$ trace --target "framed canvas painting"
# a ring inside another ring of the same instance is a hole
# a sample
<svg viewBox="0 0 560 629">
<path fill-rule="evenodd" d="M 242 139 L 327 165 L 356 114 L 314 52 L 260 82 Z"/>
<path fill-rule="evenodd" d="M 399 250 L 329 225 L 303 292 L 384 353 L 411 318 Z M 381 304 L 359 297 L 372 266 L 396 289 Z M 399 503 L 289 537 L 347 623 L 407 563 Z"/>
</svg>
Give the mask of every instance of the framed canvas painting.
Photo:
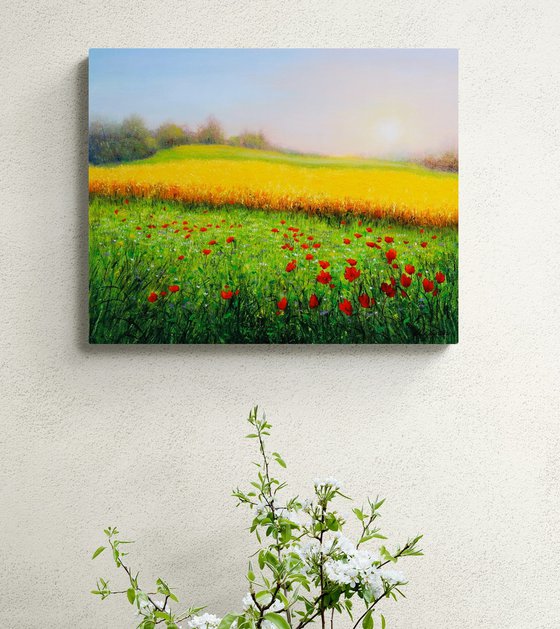
<svg viewBox="0 0 560 629">
<path fill-rule="evenodd" d="M 458 221 L 457 50 L 413 49 L 91 49 L 89 61 L 89 287 L 90 342 L 98 344 L 244 343 L 383 344 L 456 343 L 458 339 Z"/>
</svg>

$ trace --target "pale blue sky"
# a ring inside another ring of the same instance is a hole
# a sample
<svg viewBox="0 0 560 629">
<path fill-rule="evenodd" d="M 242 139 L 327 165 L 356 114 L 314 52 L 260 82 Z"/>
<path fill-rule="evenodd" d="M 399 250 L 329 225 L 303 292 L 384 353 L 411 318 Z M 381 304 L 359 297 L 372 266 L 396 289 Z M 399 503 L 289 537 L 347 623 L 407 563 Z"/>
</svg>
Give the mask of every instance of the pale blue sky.
<svg viewBox="0 0 560 629">
<path fill-rule="evenodd" d="M 457 148 L 457 51 L 448 49 L 132 49 L 91 49 L 89 59 L 90 97 L 90 119 L 121 120 L 131 114 L 140 114 L 151 128 L 169 120 L 195 128 L 210 115 L 217 116 L 229 136 L 245 130 L 262 130 L 273 143 L 292 149 L 336 155 L 354 154 L 387 157 L 407 157 Z"/>
</svg>

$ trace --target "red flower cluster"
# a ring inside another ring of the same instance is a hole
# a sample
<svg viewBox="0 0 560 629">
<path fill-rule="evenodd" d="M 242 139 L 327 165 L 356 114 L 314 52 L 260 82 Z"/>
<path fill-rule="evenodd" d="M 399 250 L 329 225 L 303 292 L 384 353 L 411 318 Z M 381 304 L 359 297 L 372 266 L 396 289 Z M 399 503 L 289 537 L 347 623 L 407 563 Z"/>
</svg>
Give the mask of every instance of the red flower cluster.
<svg viewBox="0 0 560 629">
<path fill-rule="evenodd" d="M 345 279 L 351 282 L 355 280 L 361 275 L 361 271 L 360 271 L 353 266 L 348 266 L 350 267 L 346 267 L 344 275 Z"/>
<path fill-rule="evenodd" d="M 326 271 L 322 270 L 317 276 L 316 280 L 320 283 L 326 285 L 330 283 L 332 279 L 332 277 L 330 273 Z"/>
<path fill-rule="evenodd" d="M 375 305 L 375 300 L 374 298 L 370 298 L 367 294 L 363 294 L 358 297 L 360 304 L 363 308 L 369 308 Z"/>
<path fill-rule="evenodd" d="M 351 316 L 353 312 L 353 308 L 352 305 L 348 299 L 344 299 L 338 306 L 341 312 L 342 312 L 348 316 Z"/>
</svg>

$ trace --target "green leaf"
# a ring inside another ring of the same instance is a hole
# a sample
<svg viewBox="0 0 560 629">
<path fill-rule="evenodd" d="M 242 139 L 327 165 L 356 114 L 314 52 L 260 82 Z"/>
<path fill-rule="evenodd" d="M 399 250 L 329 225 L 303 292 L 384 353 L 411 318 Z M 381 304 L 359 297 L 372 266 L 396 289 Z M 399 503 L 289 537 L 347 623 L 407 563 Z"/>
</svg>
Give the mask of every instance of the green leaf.
<svg viewBox="0 0 560 629">
<path fill-rule="evenodd" d="M 277 629 L 291 629 L 290 626 L 284 617 L 277 613 L 270 612 L 266 614 L 265 613 L 264 618 L 274 624 Z"/>
<path fill-rule="evenodd" d="M 127 591 L 127 597 L 130 603 L 130 604 L 134 604 L 136 597 L 136 593 L 134 589 L 135 588 L 129 588 Z"/>
<path fill-rule="evenodd" d="M 384 616 L 382 614 L 381 617 L 381 629 L 385 629 L 386 627 L 386 621 Z"/>
<path fill-rule="evenodd" d="M 363 629 L 373 629 L 374 625 L 374 621 L 372 615 L 372 610 L 369 610 L 366 614 L 362 622 L 362 625 Z"/>
<path fill-rule="evenodd" d="M 272 454 L 277 463 L 282 467 L 285 468 L 287 467 L 286 464 L 278 452 L 273 452 Z"/>
<path fill-rule="evenodd" d="M 387 560 L 392 562 L 395 563 L 397 562 L 397 559 L 387 550 L 385 546 L 382 546 L 379 550 L 380 554 Z"/>
<path fill-rule="evenodd" d="M 362 511 L 359 508 L 355 508 L 351 511 L 353 511 L 357 518 L 361 521 L 363 521 L 365 516 L 364 515 Z"/>
<path fill-rule="evenodd" d="M 96 549 L 92 556 L 92 559 L 94 559 L 103 552 L 106 548 L 105 546 L 100 546 L 100 547 Z"/>
<path fill-rule="evenodd" d="M 387 539 L 387 538 L 379 533 L 373 533 L 364 536 L 359 540 L 359 544 L 365 543 L 366 542 L 372 539 Z"/>
<path fill-rule="evenodd" d="M 238 617 L 237 615 L 233 614 L 227 614 L 227 615 L 223 617 L 217 628 L 218 629 L 229 629 L 231 625 Z"/>
</svg>

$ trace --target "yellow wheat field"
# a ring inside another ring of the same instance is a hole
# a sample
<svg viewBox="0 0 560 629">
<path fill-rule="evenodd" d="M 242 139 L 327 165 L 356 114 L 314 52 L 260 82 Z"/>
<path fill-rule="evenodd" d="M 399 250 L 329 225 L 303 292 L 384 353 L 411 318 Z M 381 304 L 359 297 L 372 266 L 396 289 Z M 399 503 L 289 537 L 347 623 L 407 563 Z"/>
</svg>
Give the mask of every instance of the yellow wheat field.
<svg viewBox="0 0 560 629">
<path fill-rule="evenodd" d="M 332 214 L 352 212 L 377 218 L 391 218 L 409 223 L 442 226 L 456 225 L 458 218 L 458 180 L 456 175 L 435 173 L 418 167 L 380 162 L 368 167 L 367 162 L 355 160 L 356 168 L 351 160 L 326 160 L 322 166 L 320 159 L 272 158 L 270 153 L 263 153 L 263 159 L 258 159 L 258 152 L 252 151 L 250 160 L 242 158 L 249 152 L 228 147 L 210 147 L 188 146 L 159 154 L 148 160 L 110 167 L 90 166 L 90 193 L 111 196 L 153 197 L 165 200 L 175 200 L 191 204 L 206 204 L 211 206 L 236 205 L 267 210 L 296 210 L 314 214 Z"/>
</svg>

